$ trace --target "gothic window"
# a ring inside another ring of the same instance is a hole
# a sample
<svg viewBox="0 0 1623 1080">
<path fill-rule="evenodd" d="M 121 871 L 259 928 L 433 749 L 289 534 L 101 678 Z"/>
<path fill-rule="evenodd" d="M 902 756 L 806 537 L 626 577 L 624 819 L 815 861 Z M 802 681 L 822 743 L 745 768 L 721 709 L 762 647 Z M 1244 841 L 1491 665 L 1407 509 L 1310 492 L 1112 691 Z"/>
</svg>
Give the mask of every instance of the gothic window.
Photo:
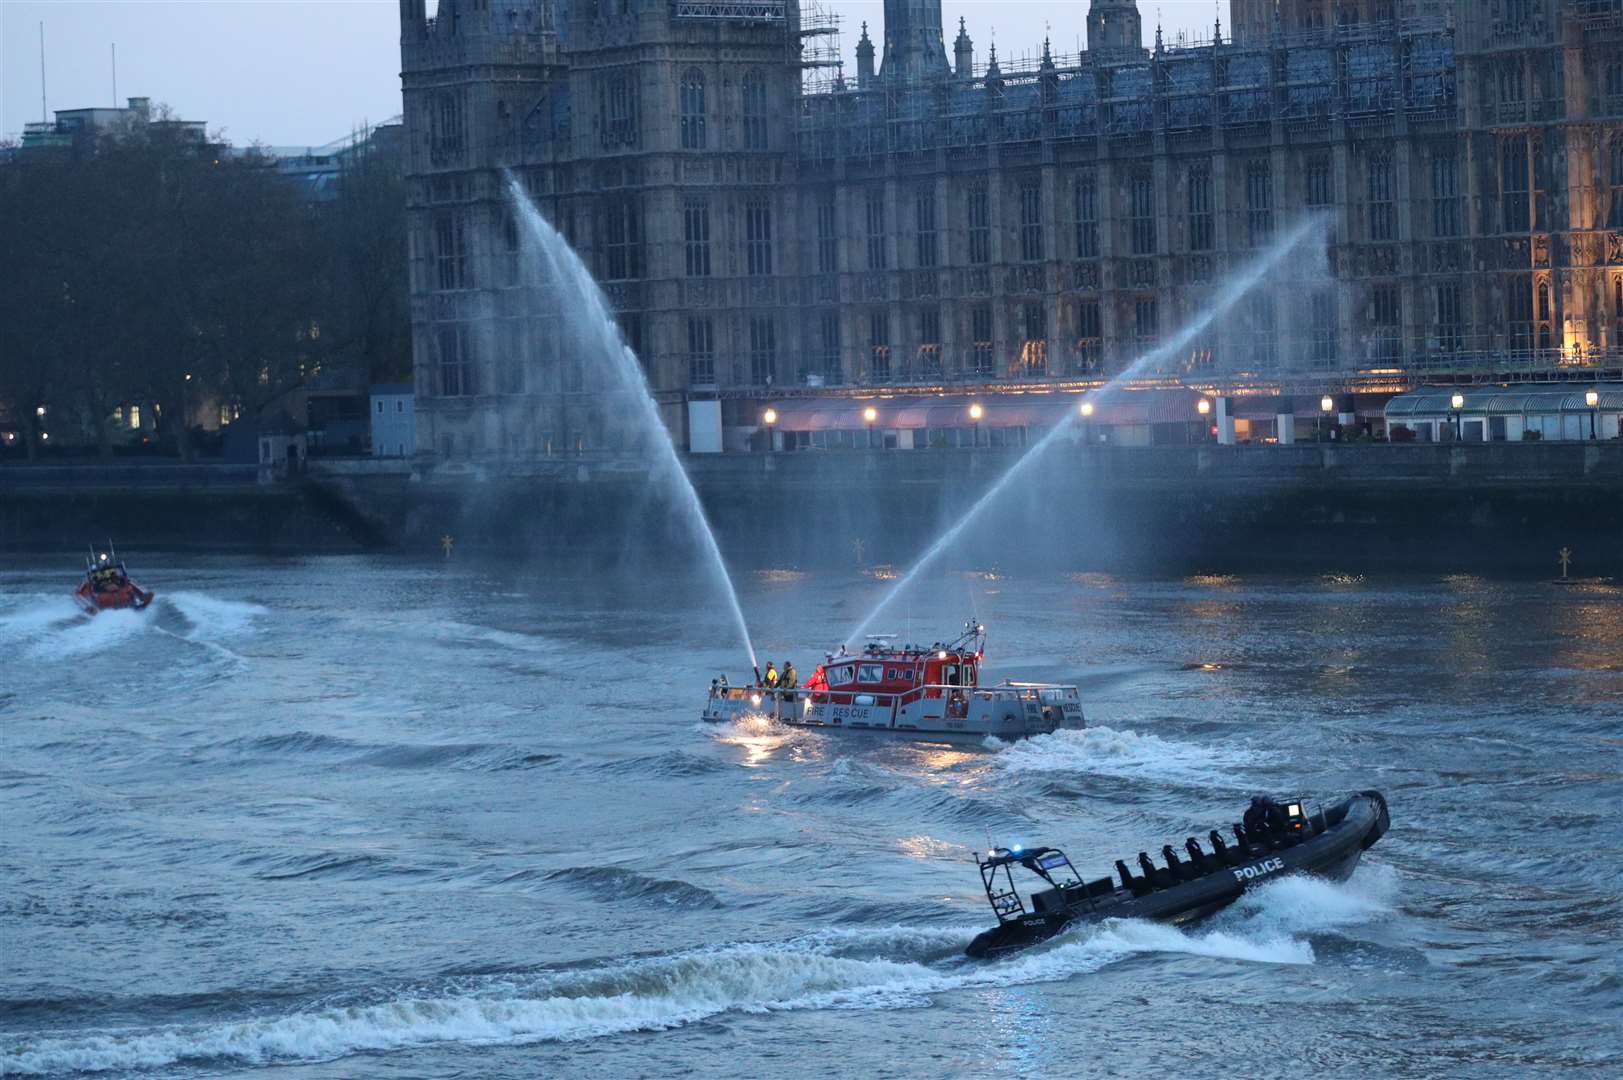
<svg viewBox="0 0 1623 1080">
<path fill-rule="evenodd" d="M 627 69 L 607 72 L 599 78 L 598 119 L 601 145 L 607 149 L 635 147 L 639 144 L 639 97 L 634 71 Z"/>
<path fill-rule="evenodd" d="M 1527 232 L 1529 228 L 1528 188 L 1529 184 L 1527 146 L 1525 137 L 1517 135 L 1510 138 L 1502 145 L 1501 160 L 1501 198 L 1504 232 Z"/>
<path fill-rule="evenodd" d="M 1506 298 L 1506 318 L 1510 335 L 1510 348 L 1529 351 L 1532 347 L 1533 308 L 1531 283 L 1526 276 L 1512 275 L 1506 278 L 1505 294 Z"/>
<path fill-rule="evenodd" d="M 745 206 L 746 254 L 747 273 L 751 276 L 765 276 L 773 273 L 772 210 L 770 201 L 765 199 L 755 199 L 747 202 Z"/>
<path fill-rule="evenodd" d="M 918 374 L 936 377 L 941 376 L 941 349 L 940 308 L 933 306 L 929 306 L 919 310 L 918 357 Z"/>
<path fill-rule="evenodd" d="M 1134 255 L 1153 255 L 1157 246 L 1157 236 L 1155 214 L 1155 191 L 1153 177 L 1147 173 L 1135 176 L 1131 181 L 1130 194 L 1130 214 L 1131 250 Z"/>
<path fill-rule="evenodd" d="M 690 384 L 702 386 L 715 384 L 715 355 L 713 325 L 712 318 L 706 317 L 690 316 L 687 320 L 688 353 Z"/>
<path fill-rule="evenodd" d="M 1330 366 L 1336 361 L 1338 352 L 1338 340 L 1336 295 L 1332 289 L 1317 289 L 1311 295 L 1311 361 L 1318 366 Z"/>
<path fill-rule="evenodd" d="M 1257 367 L 1264 371 L 1273 369 L 1277 362 L 1277 341 L 1274 296 L 1266 291 L 1256 291 L 1248 299 L 1250 331 L 1252 337 L 1251 354 Z"/>
<path fill-rule="evenodd" d="M 1393 167 L 1391 158 L 1384 155 L 1377 155 L 1368 160 L 1367 181 L 1369 228 L 1369 239 L 1376 242 L 1389 241 L 1395 239 L 1395 210 L 1392 197 Z"/>
<path fill-rule="evenodd" d="M 1136 344 L 1141 351 L 1151 348 L 1157 340 L 1159 324 L 1158 315 L 1158 301 L 1154 296 L 1138 298 L 1135 302 L 1134 313 L 1135 319 L 1134 323 Z"/>
<path fill-rule="evenodd" d="M 434 224 L 436 277 L 438 290 L 456 290 L 468 287 L 467 272 L 466 239 L 463 219 L 453 212 L 442 212 L 435 215 Z"/>
<path fill-rule="evenodd" d="M 1510 29 L 1518 29 L 1528 22 L 1531 8 L 1531 0 L 1505 0 L 1505 20 Z"/>
<path fill-rule="evenodd" d="M 706 89 L 704 75 L 700 70 L 694 68 L 688 70 L 683 76 L 680 89 L 680 135 L 682 149 L 697 150 L 706 148 Z"/>
<path fill-rule="evenodd" d="M 1100 368 L 1102 360 L 1102 329 L 1099 301 L 1091 298 L 1079 301 L 1077 308 L 1077 341 L 1076 356 L 1079 367 L 1078 374 L 1091 374 Z"/>
<path fill-rule="evenodd" d="M 1371 290 L 1371 320 L 1376 360 L 1395 361 L 1401 357 L 1401 295 L 1396 285 L 1378 285 Z"/>
<path fill-rule="evenodd" d="M 505 215 L 502 221 L 503 255 L 502 262 L 504 283 L 510 287 L 519 284 L 520 259 L 519 257 L 520 241 L 518 222 L 510 215 Z"/>
<path fill-rule="evenodd" d="M 1609 209 L 1606 226 L 1611 229 L 1623 229 L 1623 135 L 1618 135 L 1611 140 L 1609 151 Z"/>
<path fill-rule="evenodd" d="M 1330 160 L 1322 157 L 1314 157 L 1307 162 L 1306 173 L 1306 204 L 1310 207 L 1330 207 L 1333 203 L 1333 187 Z"/>
<path fill-rule="evenodd" d="M 1542 139 L 1536 138 L 1532 140 L 1531 153 L 1533 190 L 1532 195 L 1533 229 L 1537 231 L 1547 231 L 1550 227 L 1548 212 L 1549 172 L 1548 159 Z"/>
<path fill-rule="evenodd" d="M 1538 287 L 1538 317 L 1541 322 L 1548 322 L 1551 318 L 1551 296 L 1549 284 L 1545 282 L 1541 282 Z"/>
<path fill-rule="evenodd" d="M 884 192 L 876 188 L 867 192 L 865 205 L 867 234 L 866 241 L 867 267 L 871 270 L 881 270 L 886 269 Z"/>
<path fill-rule="evenodd" d="M 1246 175 L 1247 222 L 1249 244 L 1253 247 L 1263 246 L 1271 239 L 1273 223 L 1272 186 L 1271 164 L 1265 161 L 1248 164 Z"/>
<path fill-rule="evenodd" d="M 1020 187 L 1020 235 L 1022 260 L 1029 262 L 1042 260 L 1044 256 L 1041 189 L 1038 183 L 1028 182 Z"/>
<path fill-rule="evenodd" d="M 981 376 L 992 375 L 994 351 L 993 324 L 993 315 L 990 305 L 976 305 L 971 310 L 970 327 L 971 349 L 970 364 L 972 373 Z"/>
<path fill-rule="evenodd" d="M 916 264 L 919 268 L 934 268 L 937 263 L 938 246 L 936 226 L 936 208 L 934 187 L 926 186 L 918 189 L 915 196 Z"/>
<path fill-rule="evenodd" d="M 433 165 L 455 164 L 460 162 L 465 143 L 462 103 L 459 96 L 451 92 L 443 92 L 435 96 L 431 103 L 430 159 Z"/>
<path fill-rule="evenodd" d="M 1436 303 L 1438 348 L 1445 352 L 1457 352 L 1464 348 L 1464 325 L 1461 286 L 1456 283 L 1443 283 L 1436 286 Z"/>
<path fill-rule="evenodd" d="M 640 208 L 631 199 L 615 199 L 605 204 L 603 217 L 604 229 L 605 280 L 617 281 L 644 277 Z"/>
<path fill-rule="evenodd" d="M 824 378 L 828 384 L 837 385 L 843 381 L 840 324 L 838 310 L 823 310 L 820 319 L 820 351 Z"/>
<path fill-rule="evenodd" d="M 745 150 L 768 150 L 770 124 L 767 85 L 764 76 L 758 71 L 751 71 L 745 75 L 742 84 L 742 106 Z"/>
<path fill-rule="evenodd" d="M 1432 159 L 1432 214 L 1433 236 L 1439 238 L 1459 236 L 1460 222 L 1458 184 L 1458 160 L 1453 154 L 1440 154 Z"/>
<path fill-rule="evenodd" d="M 449 397 L 474 395 L 478 392 L 475 377 L 469 327 L 465 324 L 443 324 L 438 327 L 436 332 L 439 369 L 439 389 L 441 395 Z"/>
<path fill-rule="evenodd" d="M 750 345 L 751 383 L 758 386 L 771 386 L 775 380 L 776 354 L 776 323 L 771 316 L 751 317 L 749 324 Z"/>
<path fill-rule="evenodd" d="M 1209 167 L 1202 165 L 1189 169 L 1187 192 L 1189 251 L 1208 251 L 1212 249 L 1214 241 L 1211 183 L 1211 173 Z"/>
<path fill-rule="evenodd" d="M 686 202 L 684 209 L 684 234 L 685 268 L 688 277 L 707 277 L 711 275 L 710 220 L 708 203 L 700 200 Z"/>
<path fill-rule="evenodd" d="M 1092 176 L 1084 176 L 1077 180 L 1075 190 L 1077 230 L 1077 254 L 1079 258 L 1093 258 L 1099 256 L 1097 191 L 1096 182 Z"/>
<path fill-rule="evenodd" d="M 967 192 L 967 226 L 969 263 L 982 266 L 990 261 L 989 196 L 985 186 L 976 186 Z"/>
<path fill-rule="evenodd" d="M 891 374 L 890 361 L 890 347 L 888 341 L 888 317 L 884 310 L 870 312 L 869 322 L 870 374 L 873 381 L 884 381 L 889 379 Z"/>
<path fill-rule="evenodd" d="M 1606 64 L 1604 72 L 1604 94 L 1608 101 L 1607 106 L 1603 111 L 1609 113 L 1615 113 L 1618 102 L 1615 100 L 1623 96 L 1623 59 L 1609 59 Z"/>
<path fill-rule="evenodd" d="M 832 196 L 824 196 L 818 203 L 816 209 L 817 253 L 817 271 L 822 274 L 832 274 L 838 271 L 838 239 L 835 201 Z"/>
<path fill-rule="evenodd" d="M 1023 339 L 1020 357 L 1020 374 L 1031 376 L 1044 376 L 1047 370 L 1047 331 L 1046 308 L 1042 302 L 1028 302 L 1022 306 L 1022 319 Z"/>
</svg>

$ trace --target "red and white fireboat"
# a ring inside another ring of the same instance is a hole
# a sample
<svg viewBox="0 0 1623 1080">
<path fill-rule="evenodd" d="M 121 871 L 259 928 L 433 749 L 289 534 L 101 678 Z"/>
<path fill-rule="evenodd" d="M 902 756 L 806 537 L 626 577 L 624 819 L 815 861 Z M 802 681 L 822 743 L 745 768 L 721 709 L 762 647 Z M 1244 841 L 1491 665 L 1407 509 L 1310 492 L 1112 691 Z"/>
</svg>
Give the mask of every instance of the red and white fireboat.
<svg viewBox="0 0 1623 1080">
<path fill-rule="evenodd" d="M 802 686 L 729 685 L 725 678 L 714 681 L 701 719 L 713 723 L 761 717 L 785 724 L 839 731 L 876 731 L 916 737 L 964 737 L 1009 739 L 1084 727 L 1084 715 L 1077 686 L 1007 681 L 994 686 L 981 686 L 980 669 L 985 652 L 985 627 L 971 620 L 957 639 L 924 647 L 914 644 L 893 645 L 888 635 L 871 638 L 859 654 L 848 653 L 844 646 L 824 659 Z"/>
<path fill-rule="evenodd" d="M 143 589 L 129 577 L 125 565 L 116 555 L 109 542 L 108 552 L 92 552 L 87 558 L 84 579 L 75 590 L 74 599 L 87 614 L 94 615 L 104 610 L 127 609 L 141 610 L 148 606 L 154 598 L 154 593 Z"/>
</svg>

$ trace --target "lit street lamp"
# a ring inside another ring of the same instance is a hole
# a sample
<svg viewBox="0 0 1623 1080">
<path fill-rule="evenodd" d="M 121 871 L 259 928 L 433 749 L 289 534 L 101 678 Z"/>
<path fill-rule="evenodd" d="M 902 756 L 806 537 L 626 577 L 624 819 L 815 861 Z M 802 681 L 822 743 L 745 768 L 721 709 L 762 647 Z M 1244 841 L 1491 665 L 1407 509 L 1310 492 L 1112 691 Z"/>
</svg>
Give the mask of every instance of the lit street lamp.
<svg viewBox="0 0 1623 1080">
<path fill-rule="evenodd" d="M 973 422 L 973 446 L 978 448 L 979 444 L 978 432 L 979 430 L 979 423 L 984 414 L 984 410 L 981 404 L 977 403 L 972 403 L 968 410 L 970 418 Z"/>
<path fill-rule="evenodd" d="M 878 415 L 877 409 L 872 406 L 868 406 L 863 411 L 863 420 L 867 426 L 869 449 L 873 446 L 872 426 L 877 419 Z"/>
<path fill-rule="evenodd" d="M 773 429 L 779 418 L 776 409 L 768 406 L 762 414 L 762 421 L 766 428 L 766 444 L 765 449 L 770 452 L 776 449 L 775 440 L 775 433 Z"/>
<path fill-rule="evenodd" d="M 1334 410 L 1334 399 L 1328 394 L 1321 397 L 1321 414 L 1319 422 L 1320 441 L 1323 441 L 1323 429 L 1324 419 Z"/>
<path fill-rule="evenodd" d="M 1083 400 L 1078 408 L 1084 423 L 1084 442 L 1091 446 L 1092 442 L 1092 432 L 1090 420 L 1094 413 L 1094 403 L 1090 400 Z"/>
<path fill-rule="evenodd" d="M 778 419 L 778 414 L 775 409 L 769 407 L 764 411 L 762 419 L 765 424 L 769 426 L 775 424 Z"/>
<path fill-rule="evenodd" d="M 1453 411 L 1455 434 L 1455 440 L 1460 442 L 1463 438 L 1462 411 L 1464 404 L 1464 398 L 1462 393 L 1456 391 L 1451 395 L 1450 404 Z"/>
<path fill-rule="evenodd" d="M 1204 442 L 1207 436 L 1207 425 L 1206 418 L 1211 410 L 1211 401 L 1203 395 L 1198 399 L 1196 408 L 1200 418 L 1200 432 L 1199 441 Z"/>
<path fill-rule="evenodd" d="M 1599 396 L 1597 389 L 1589 389 L 1585 395 L 1585 402 L 1591 413 L 1591 429 L 1590 440 L 1597 440 L 1597 411 Z"/>
</svg>

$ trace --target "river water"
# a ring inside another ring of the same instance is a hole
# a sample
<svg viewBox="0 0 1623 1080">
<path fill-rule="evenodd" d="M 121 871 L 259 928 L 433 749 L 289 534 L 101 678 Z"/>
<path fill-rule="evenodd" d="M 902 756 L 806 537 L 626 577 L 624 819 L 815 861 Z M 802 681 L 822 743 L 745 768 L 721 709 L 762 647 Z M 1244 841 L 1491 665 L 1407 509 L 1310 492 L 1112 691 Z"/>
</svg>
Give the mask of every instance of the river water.
<svg viewBox="0 0 1623 1080">
<path fill-rule="evenodd" d="M 1079 682 L 1091 726 L 1008 746 L 947 746 L 696 723 L 710 677 L 742 668 L 724 602 L 664 577 L 618 587 L 554 569 L 358 557 L 272 560 L 147 556 L 131 569 L 161 597 L 149 612 L 74 616 L 71 565 L 12 559 L 0 571 L 0 1074 L 203 1077 L 862 1076 L 1605 1077 L 1623 1071 L 1622 903 L 1623 588 L 1459 578 L 1137 579 L 942 573 L 886 627 L 926 641 L 951 634 L 972 611 L 989 626 L 989 675 Z M 1064 845 L 1085 874 L 1236 818 L 1249 793 L 1301 789 L 1326 796 L 1367 786 L 1388 794 L 1394 826 L 1347 884 L 1282 879 L 1191 930 L 1124 921 L 1076 931 L 1008 961 L 971 963 L 960 950 L 991 918 L 969 857 L 989 842 Z M 763 659 L 794 659 L 802 672 L 879 597 L 889 572 L 810 575 L 787 570 L 747 575 L 740 586 Z"/>
</svg>

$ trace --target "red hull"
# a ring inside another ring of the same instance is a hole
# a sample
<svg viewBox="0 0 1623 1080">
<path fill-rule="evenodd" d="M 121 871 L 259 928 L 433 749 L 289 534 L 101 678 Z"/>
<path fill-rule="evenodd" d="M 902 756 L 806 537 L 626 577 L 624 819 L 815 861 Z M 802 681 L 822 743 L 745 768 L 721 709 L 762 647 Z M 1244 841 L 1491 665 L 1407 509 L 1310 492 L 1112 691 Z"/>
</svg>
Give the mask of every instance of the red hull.
<svg viewBox="0 0 1623 1080">
<path fill-rule="evenodd" d="M 129 582 L 115 589 L 95 592 L 89 582 L 83 582 L 75 592 L 75 599 L 83 610 L 92 615 L 104 610 L 132 609 L 141 610 L 150 604 L 154 597 L 154 593 L 143 590 L 133 582 Z"/>
</svg>

